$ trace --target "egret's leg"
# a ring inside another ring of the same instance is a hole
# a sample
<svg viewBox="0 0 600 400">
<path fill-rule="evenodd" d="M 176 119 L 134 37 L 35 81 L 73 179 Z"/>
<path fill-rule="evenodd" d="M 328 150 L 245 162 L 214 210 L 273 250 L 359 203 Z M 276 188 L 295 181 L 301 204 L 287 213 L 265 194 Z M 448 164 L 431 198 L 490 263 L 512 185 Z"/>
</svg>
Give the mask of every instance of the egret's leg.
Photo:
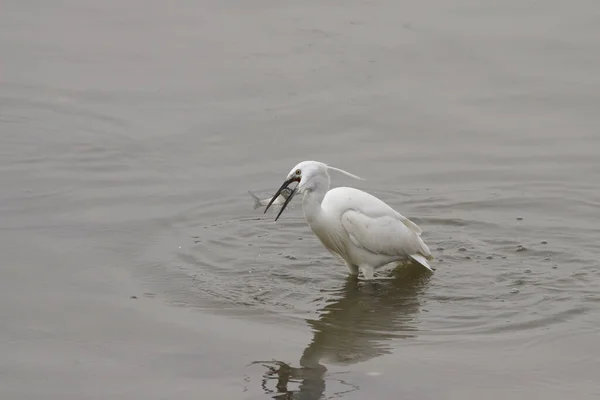
<svg viewBox="0 0 600 400">
<path fill-rule="evenodd" d="M 359 274 L 359 270 L 357 266 L 346 262 L 346 265 L 350 274 L 351 275 L 355 276 Z"/>
<path fill-rule="evenodd" d="M 372 267 L 367 265 L 363 265 L 359 267 L 361 273 L 364 280 L 372 280 L 374 276 L 374 272 Z"/>
<path fill-rule="evenodd" d="M 392 277 L 386 277 L 382 276 L 376 277 L 374 275 L 374 271 L 373 267 L 366 265 L 364 266 L 360 266 L 359 268 L 362 274 L 362 279 L 359 276 L 359 279 L 363 280 L 392 280 L 396 278 Z"/>
</svg>

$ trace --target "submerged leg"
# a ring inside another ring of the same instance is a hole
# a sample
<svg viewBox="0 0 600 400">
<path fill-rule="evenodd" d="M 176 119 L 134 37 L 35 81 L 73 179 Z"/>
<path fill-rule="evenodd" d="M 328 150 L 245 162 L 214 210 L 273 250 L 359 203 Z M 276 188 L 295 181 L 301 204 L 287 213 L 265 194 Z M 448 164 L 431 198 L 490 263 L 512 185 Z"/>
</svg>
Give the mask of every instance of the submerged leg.
<svg viewBox="0 0 600 400">
<path fill-rule="evenodd" d="M 372 267 L 367 265 L 363 265 L 359 267 L 361 273 L 364 280 L 372 280 L 374 276 L 374 272 Z"/>
<path fill-rule="evenodd" d="M 375 277 L 374 274 L 374 268 L 368 265 L 364 265 L 359 267 L 360 271 L 362 274 L 362 279 L 359 277 L 360 280 L 391 280 L 396 279 L 393 277 Z"/>
<path fill-rule="evenodd" d="M 348 269 L 350 275 L 351 275 L 355 276 L 359 274 L 359 270 L 357 266 L 346 262 L 346 265 Z"/>
</svg>

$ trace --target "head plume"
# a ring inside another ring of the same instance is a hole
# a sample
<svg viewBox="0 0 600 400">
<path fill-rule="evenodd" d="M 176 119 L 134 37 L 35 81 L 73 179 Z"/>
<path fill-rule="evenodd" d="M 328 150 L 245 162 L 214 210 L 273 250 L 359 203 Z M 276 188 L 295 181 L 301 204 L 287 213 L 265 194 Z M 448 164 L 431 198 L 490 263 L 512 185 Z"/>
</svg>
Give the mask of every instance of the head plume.
<svg viewBox="0 0 600 400">
<path fill-rule="evenodd" d="M 365 179 L 348 172 L 339 168 L 338 168 L 325 164 L 325 166 L 327 169 L 328 170 L 333 170 L 341 173 L 358 180 L 365 180 Z"/>
</svg>

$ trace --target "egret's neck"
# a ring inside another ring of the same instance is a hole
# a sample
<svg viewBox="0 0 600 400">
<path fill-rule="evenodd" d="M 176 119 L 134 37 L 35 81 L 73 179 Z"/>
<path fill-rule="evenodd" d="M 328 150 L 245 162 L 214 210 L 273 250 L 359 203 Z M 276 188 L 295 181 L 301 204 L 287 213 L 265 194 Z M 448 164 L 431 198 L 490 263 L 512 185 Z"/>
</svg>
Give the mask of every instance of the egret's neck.
<svg viewBox="0 0 600 400">
<path fill-rule="evenodd" d="M 310 223 L 316 220 L 321 212 L 322 211 L 321 204 L 325 195 L 329 189 L 330 181 L 328 176 L 318 176 L 313 178 L 305 190 L 303 201 L 303 209 L 306 219 Z"/>
</svg>

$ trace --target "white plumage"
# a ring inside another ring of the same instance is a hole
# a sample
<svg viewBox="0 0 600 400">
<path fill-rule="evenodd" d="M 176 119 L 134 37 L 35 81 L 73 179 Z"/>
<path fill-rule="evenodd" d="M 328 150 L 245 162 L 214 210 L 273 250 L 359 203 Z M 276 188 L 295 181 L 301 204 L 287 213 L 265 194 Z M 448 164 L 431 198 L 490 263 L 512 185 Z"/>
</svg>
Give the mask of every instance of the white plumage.
<svg viewBox="0 0 600 400">
<path fill-rule="evenodd" d="M 362 179 L 343 170 L 315 161 L 303 161 L 294 167 L 273 199 L 283 190 L 293 182 L 299 182 L 282 207 L 276 221 L 296 193 L 303 193 L 302 205 L 305 217 L 311 229 L 321 242 L 329 251 L 343 260 L 346 264 L 350 273 L 357 276 L 360 271 L 365 279 L 373 279 L 374 269 L 390 263 L 410 259 L 432 271 L 427 261 L 433 259 L 429 249 L 420 236 L 422 232 L 421 228 L 378 198 L 366 192 L 350 187 L 339 187 L 329 190 L 330 184 L 329 170 L 336 170 L 357 179 Z M 270 202 L 265 210 L 269 209 Z"/>
</svg>

